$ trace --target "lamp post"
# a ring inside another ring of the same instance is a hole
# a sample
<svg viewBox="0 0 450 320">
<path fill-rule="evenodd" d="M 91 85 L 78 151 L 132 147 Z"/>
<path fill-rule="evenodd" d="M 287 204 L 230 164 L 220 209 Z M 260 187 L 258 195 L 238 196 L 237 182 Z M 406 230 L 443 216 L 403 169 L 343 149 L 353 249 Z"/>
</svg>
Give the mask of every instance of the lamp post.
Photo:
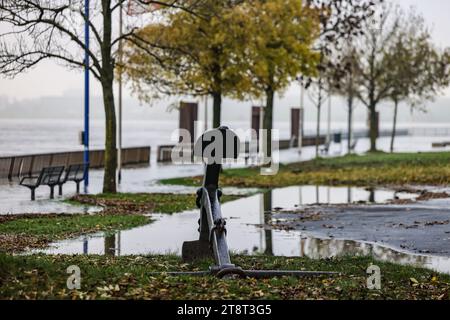
<svg viewBox="0 0 450 320">
<path fill-rule="evenodd" d="M 305 88 L 301 82 L 300 83 L 300 122 L 298 138 L 298 153 L 300 154 L 302 153 L 303 143 L 304 122 L 304 114 L 305 92 Z"/>
<path fill-rule="evenodd" d="M 90 82 L 89 75 L 90 70 L 89 69 L 90 62 L 89 55 L 89 0 L 85 0 L 85 60 L 84 58 L 85 65 L 84 84 L 85 88 L 84 107 L 84 161 L 85 167 L 84 192 L 87 193 L 88 192 L 89 180 L 89 124 L 90 95 L 89 88 L 90 87 L 89 82 Z"/>
<path fill-rule="evenodd" d="M 332 139 L 331 134 L 331 113 L 332 97 L 331 93 L 329 93 L 328 100 L 327 121 L 327 142 L 330 143 Z"/>
<path fill-rule="evenodd" d="M 118 183 L 121 184 L 122 176 L 122 105 L 123 101 L 122 84 L 122 71 L 120 68 L 118 78 L 118 86 L 119 84 L 118 93 L 119 97 L 118 106 Z M 122 37 L 123 33 L 123 14 L 122 1 L 119 8 L 119 36 Z M 123 42 L 121 39 L 119 42 L 119 64 L 121 69 L 123 62 Z"/>
</svg>

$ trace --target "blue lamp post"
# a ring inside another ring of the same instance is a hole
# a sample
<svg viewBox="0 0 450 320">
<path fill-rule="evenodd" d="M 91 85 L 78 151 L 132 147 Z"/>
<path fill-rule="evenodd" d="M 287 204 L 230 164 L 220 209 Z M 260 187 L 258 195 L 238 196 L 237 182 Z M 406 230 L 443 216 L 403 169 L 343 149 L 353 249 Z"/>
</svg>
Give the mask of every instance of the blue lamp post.
<svg viewBox="0 0 450 320">
<path fill-rule="evenodd" d="M 90 30 L 88 20 L 89 22 L 89 0 L 85 0 L 85 48 L 85 72 L 84 77 L 85 82 L 84 117 L 84 159 L 85 169 L 84 190 L 87 194 L 89 183 L 89 126 L 89 119 L 90 99 L 89 84 L 90 80 L 89 75 L 90 70 L 89 69 L 90 62 L 89 55 L 89 34 Z"/>
</svg>

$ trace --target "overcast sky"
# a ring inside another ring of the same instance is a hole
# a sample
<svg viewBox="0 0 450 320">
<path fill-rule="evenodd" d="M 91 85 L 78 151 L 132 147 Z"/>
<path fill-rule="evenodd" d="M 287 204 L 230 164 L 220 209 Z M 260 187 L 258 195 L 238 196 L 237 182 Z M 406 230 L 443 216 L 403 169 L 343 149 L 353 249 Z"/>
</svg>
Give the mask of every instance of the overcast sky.
<svg viewBox="0 0 450 320">
<path fill-rule="evenodd" d="M 62 95 L 70 92 L 75 94 L 82 93 L 83 83 L 83 77 L 81 72 L 69 71 L 53 62 L 49 61 L 41 64 L 39 66 L 25 74 L 18 76 L 13 80 L 0 78 L 0 96 L 5 95 L 17 99 L 36 98 L 46 96 Z M 418 12 L 423 14 L 429 26 L 433 27 L 433 34 L 436 44 L 443 46 L 450 46 L 450 35 L 448 34 L 450 30 L 450 0 L 390 0 L 401 4 L 405 8 L 411 5 L 417 7 Z M 97 95 L 101 94 L 98 84 L 93 81 L 92 90 L 92 94 Z M 446 91 L 446 95 L 450 97 L 450 89 Z"/>
</svg>

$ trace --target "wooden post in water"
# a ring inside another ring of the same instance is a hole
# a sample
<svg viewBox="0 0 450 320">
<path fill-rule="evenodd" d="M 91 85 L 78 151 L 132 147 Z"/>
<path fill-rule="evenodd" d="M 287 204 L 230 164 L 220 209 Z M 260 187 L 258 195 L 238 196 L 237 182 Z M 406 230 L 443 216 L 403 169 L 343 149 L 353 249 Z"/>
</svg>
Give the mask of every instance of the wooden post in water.
<svg viewBox="0 0 450 320">
<path fill-rule="evenodd" d="M 300 143 L 301 136 L 300 127 L 300 119 L 301 109 L 299 108 L 292 108 L 291 111 L 291 141 L 293 141 L 293 143 L 292 147 L 298 147 Z"/>
<path fill-rule="evenodd" d="M 182 102 L 180 104 L 179 127 L 180 129 L 184 129 L 188 131 L 190 133 L 191 137 L 190 142 L 193 144 L 195 141 L 195 132 L 196 132 L 195 128 L 195 124 L 198 119 L 198 103 L 194 103 Z"/>
</svg>

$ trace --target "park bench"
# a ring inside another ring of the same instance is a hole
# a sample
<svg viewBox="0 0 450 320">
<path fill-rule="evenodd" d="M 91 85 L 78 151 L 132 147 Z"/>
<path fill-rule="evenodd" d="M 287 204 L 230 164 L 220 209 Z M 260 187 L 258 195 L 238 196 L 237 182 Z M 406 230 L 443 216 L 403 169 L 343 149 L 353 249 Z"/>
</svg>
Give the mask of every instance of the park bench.
<svg viewBox="0 0 450 320">
<path fill-rule="evenodd" d="M 350 150 L 350 152 L 354 152 L 358 142 L 358 139 L 356 139 L 351 143 L 350 148 L 349 152 Z"/>
<path fill-rule="evenodd" d="M 63 185 L 67 182 L 71 181 L 76 183 L 76 190 L 77 194 L 80 193 L 80 184 L 85 178 L 85 173 L 86 165 L 84 164 L 73 164 L 75 165 L 70 165 L 65 172 L 65 174 L 63 175 L 58 183 L 59 189 L 59 195 L 62 196 L 63 190 Z"/>
<path fill-rule="evenodd" d="M 64 170 L 64 166 L 59 166 L 55 167 L 49 167 L 43 168 L 38 176 L 33 176 L 23 177 L 20 182 L 20 185 L 29 188 L 31 191 L 31 200 L 34 201 L 35 199 L 35 191 L 40 185 L 45 185 L 50 187 L 50 198 L 53 199 L 54 197 L 54 187 L 59 184 L 60 179 L 62 174 Z"/>
<path fill-rule="evenodd" d="M 320 153 L 323 154 L 328 154 L 329 152 L 330 147 L 331 143 L 330 141 L 326 142 L 320 149 Z"/>
<path fill-rule="evenodd" d="M 157 162 L 171 162 L 172 160 L 172 150 L 173 150 L 175 146 L 173 145 L 160 145 L 162 146 L 158 146 L 157 155 Z"/>
</svg>

